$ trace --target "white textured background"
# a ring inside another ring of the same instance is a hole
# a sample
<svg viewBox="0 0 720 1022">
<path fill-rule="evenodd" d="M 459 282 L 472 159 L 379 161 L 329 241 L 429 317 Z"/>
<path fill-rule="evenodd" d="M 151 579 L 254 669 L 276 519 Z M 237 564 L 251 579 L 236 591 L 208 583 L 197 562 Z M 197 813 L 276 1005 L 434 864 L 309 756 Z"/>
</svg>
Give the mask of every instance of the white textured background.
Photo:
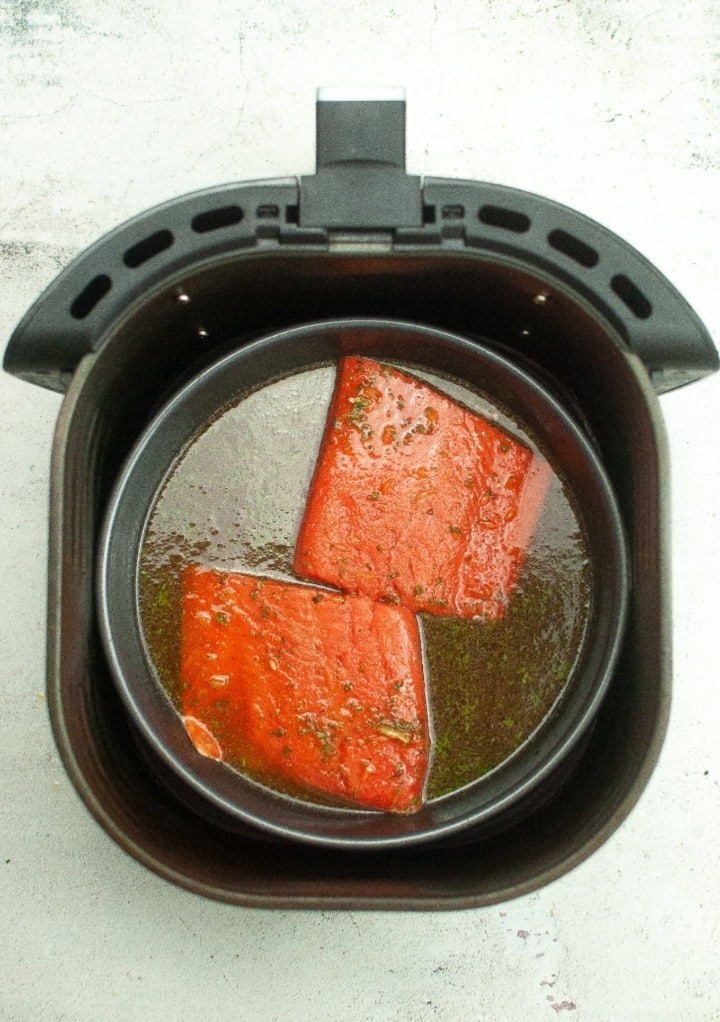
<svg viewBox="0 0 720 1022">
<path fill-rule="evenodd" d="M 0 1020 L 85 1022 L 125 1020 L 390 1020 L 644 1022 L 720 1020 L 720 676 L 718 648 L 720 377 L 661 399 L 670 435 L 673 470 L 675 684 L 671 727 L 659 766 L 639 806 L 615 836 L 581 868 L 538 893 L 491 909 L 439 914 L 316 913 L 249 910 L 214 904 L 170 886 L 128 858 L 90 818 L 65 776 L 52 742 L 44 695 L 44 632 L 48 465 L 60 397 L 0 376 L 0 685 Z M 553 197 L 608 225 L 647 255 L 689 299 L 716 339 L 720 338 L 720 9 L 713 1 L 664 4 L 645 0 L 414 0 L 414 4 L 355 0 L 335 5 L 309 0 L 155 0 L 0 0 L 0 336 L 5 340 L 29 304 L 71 257 L 119 222 L 166 198 L 226 181 L 312 172 L 314 164 L 314 90 L 322 84 L 400 84 L 408 90 L 408 171 L 497 181 Z"/>
</svg>

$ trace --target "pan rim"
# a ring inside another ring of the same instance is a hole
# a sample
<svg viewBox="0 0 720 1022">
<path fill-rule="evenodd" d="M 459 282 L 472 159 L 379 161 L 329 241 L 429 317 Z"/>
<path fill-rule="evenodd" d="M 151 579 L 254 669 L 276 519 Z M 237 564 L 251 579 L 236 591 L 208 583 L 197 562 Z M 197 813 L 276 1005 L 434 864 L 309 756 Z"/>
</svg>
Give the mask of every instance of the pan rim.
<svg viewBox="0 0 720 1022">
<path fill-rule="evenodd" d="M 125 638 L 115 625 L 111 587 L 112 545 L 116 519 L 125 489 L 153 436 L 161 429 L 185 402 L 239 359 L 251 359 L 264 350 L 292 341 L 299 343 L 320 334 L 396 331 L 446 345 L 468 357 L 489 360 L 533 393 L 578 443 L 591 464 L 613 529 L 614 545 L 612 556 L 616 584 L 615 624 L 602 663 L 602 673 L 572 732 L 578 742 L 591 726 L 612 677 L 621 645 L 628 600 L 629 566 L 622 519 L 607 475 L 591 443 L 561 403 L 538 381 L 498 351 L 449 331 L 400 319 L 355 317 L 317 321 L 272 332 L 228 353 L 184 384 L 152 418 L 135 444 L 117 478 L 107 508 L 98 543 L 96 590 L 99 628 L 114 682 L 140 735 L 182 784 L 230 818 L 274 835 L 331 847 L 378 849 L 436 841 L 502 818 L 551 777 L 567 754 L 547 759 L 527 776 L 524 783 L 514 785 L 503 798 L 496 799 L 489 808 L 462 815 L 428 831 L 406 826 L 397 834 L 322 833 L 317 827 L 294 827 L 264 819 L 229 802 L 171 752 L 147 719 L 118 651 L 118 640 Z M 378 814 L 340 809 L 342 815 L 374 817 Z M 312 807 L 314 819 L 328 820 L 324 808 Z M 263 797 L 274 794 L 263 787 Z M 407 821 L 412 817 L 395 817 Z"/>
</svg>

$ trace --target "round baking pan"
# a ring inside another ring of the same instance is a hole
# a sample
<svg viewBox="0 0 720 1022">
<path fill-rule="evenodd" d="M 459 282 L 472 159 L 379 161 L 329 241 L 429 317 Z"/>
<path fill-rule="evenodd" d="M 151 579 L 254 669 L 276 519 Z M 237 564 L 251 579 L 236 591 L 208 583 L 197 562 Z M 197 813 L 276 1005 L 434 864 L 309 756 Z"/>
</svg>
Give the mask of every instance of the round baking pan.
<svg viewBox="0 0 720 1022">
<path fill-rule="evenodd" d="M 612 489 L 595 449 L 568 409 L 527 370 L 484 344 L 429 327 L 388 320 L 347 319 L 288 328 L 237 349 L 184 385 L 156 414 L 136 444 L 120 474 L 109 502 L 99 544 L 97 588 L 100 631 L 112 674 L 148 761 L 158 763 L 158 775 L 177 797 L 230 830 L 353 850 L 453 841 L 494 832 L 534 810 L 553 794 L 566 776 L 590 731 L 613 674 L 624 628 L 629 585 L 628 563 L 621 519 Z M 141 548 L 149 516 L 169 470 L 194 436 L 228 404 L 278 379 L 313 367 L 331 364 L 350 354 L 413 366 L 451 376 L 507 408 L 525 425 L 576 498 L 593 568 L 591 612 L 580 655 L 560 698 L 536 732 L 510 757 L 486 775 L 448 795 L 427 801 L 419 811 L 407 816 L 317 805 L 276 793 L 216 761 L 199 756 L 189 741 L 180 717 L 156 677 L 144 640 L 139 607 L 138 580 Z"/>
</svg>

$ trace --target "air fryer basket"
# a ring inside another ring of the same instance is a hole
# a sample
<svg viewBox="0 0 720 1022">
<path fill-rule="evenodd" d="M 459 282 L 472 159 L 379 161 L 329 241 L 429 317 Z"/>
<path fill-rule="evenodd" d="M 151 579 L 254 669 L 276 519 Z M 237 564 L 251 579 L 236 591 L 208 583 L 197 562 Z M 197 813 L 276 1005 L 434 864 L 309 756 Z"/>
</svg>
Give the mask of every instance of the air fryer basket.
<svg viewBox="0 0 720 1022">
<path fill-rule="evenodd" d="M 579 214 L 539 197 L 493 185 L 407 177 L 404 172 L 402 102 L 319 102 L 318 174 L 313 177 L 228 186 L 173 201 L 118 228 L 68 268 L 29 311 L 7 347 L 5 368 L 33 382 L 67 391 L 56 433 L 52 465 L 48 658 L 48 696 L 56 740 L 69 774 L 95 817 L 129 853 L 170 880 L 212 897 L 241 904 L 308 907 L 454 908 L 491 903 L 535 888 L 573 867 L 609 837 L 638 799 L 656 762 L 667 723 L 671 685 L 666 450 L 657 392 L 690 382 L 717 369 L 717 354 L 702 325 L 665 277 L 618 238 Z M 594 732 L 563 788 L 547 806 L 501 834 L 457 848 L 392 851 L 362 856 L 238 837 L 187 811 L 147 769 L 109 678 L 95 627 L 92 578 L 97 531 L 107 497 L 124 457 L 156 408 L 185 378 L 229 349 L 270 329 L 351 315 L 406 319 L 485 339 L 524 363 L 531 362 L 580 419 L 597 444 L 623 513 L 635 582 L 623 651 Z M 372 142 L 371 162 L 361 160 L 363 146 Z"/>
</svg>

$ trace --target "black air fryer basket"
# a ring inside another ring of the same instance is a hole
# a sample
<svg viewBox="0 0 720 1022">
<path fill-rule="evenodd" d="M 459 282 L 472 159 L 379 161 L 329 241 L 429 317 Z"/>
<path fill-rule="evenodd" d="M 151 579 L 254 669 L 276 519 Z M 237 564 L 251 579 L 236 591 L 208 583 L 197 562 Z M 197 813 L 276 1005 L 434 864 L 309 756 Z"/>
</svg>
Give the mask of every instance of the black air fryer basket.
<svg viewBox="0 0 720 1022">
<path fill-rule="evenodd" d="M 353 99 L 329 91 L 320 93 L 317 108 L 317 171 L 314 176 L 228 185 L 172 200 L 115 229 L 72 263 L 34 304 L 12 336 L 5 355 L 5 370 L 33 383 L 66 393 L 53 447 L 49 567 L 48 696 L 55 737 L 68 773 L 94 816 L 125 849 L 160 875 L 200 893 L 237 904 L 281 907 L 456 908 L 493 903 L 536 888 L 572 868 L 608 838 L 637 801 L 656 762 L 667 725 L 671 680 L 666 448 L 657 394 L 696 381 L 719 368 L 717 352 L 702 324 L 671 284 L 635 250 L 598 224 L 548 199 L 497 185 L 406 175 L 404 152 L 405 103 L 400 95 Z M 459 844 L 365 852 L 306 847 L 233 832 L 195 812 L 177 799 L 139 746 L 111 679 L 96 627 L 93 577 L 98 532 L 112 486 L 130 449 L 151 417 L 187 379 L 231 350 L 278 329 L 349 317 L 401 320 L 453 332 L 489 346 L 537 374 L 595 443 L 619 504 L 630 551 L 632 584 L 628 625 L 614 677 L 588 740 L 553 799 L 497 833 L 475 836 Z"/>
</svg>

